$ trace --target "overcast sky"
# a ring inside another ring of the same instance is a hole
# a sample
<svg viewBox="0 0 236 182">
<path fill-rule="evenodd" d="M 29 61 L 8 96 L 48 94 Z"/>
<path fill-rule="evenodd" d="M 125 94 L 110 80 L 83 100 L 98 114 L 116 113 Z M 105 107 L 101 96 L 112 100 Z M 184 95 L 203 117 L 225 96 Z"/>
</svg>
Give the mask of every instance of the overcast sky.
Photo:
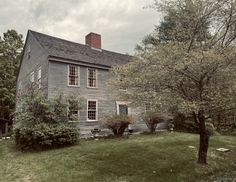
<svg viewBox="0 0 236 182">
<path fill-rule="evenodd" d="M 152 0 L 0 0 L 0 35 L 8 29 L 15 29 L 25 37 L 28 29 L 30 29 L 47 34 L 69 40 L 84 44 L 84 36 L 90 32 L 95 32 L 102 35 L 102 47 L 105 49 L 119 52 L 132 54 L 135 46 L 144 36 L 152 31 L 154 27 L 160 20 L 160 14 L 153 10 L 145 7 L 152 4 Z"/>
</svg>

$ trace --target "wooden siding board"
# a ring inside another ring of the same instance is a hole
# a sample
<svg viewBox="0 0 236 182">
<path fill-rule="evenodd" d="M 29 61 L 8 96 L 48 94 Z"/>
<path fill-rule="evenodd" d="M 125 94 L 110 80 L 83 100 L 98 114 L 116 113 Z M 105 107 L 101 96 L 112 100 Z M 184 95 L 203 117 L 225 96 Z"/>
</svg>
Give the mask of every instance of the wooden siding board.
<svg viewBox="0 0 236 182">
<path fill-rule="evenodd" d="M 98 101 L 98 119 L 99 121 L 103 120 L 104 117 L 108 115 L 115 114 L 116 110 L 115 101 L 115 96 L 107 87 L 107 80 L 109 79 L 110 75 L 109 71 L 100 69 L 97 69 L 98 74 L 97 79 L 98 87 L 96 88 L 87 88 L 87 67 L 81 66 L 80 67 L 80 87 L 73 87 L 67 86 L 67 64 L 63 63 L 55 62 L 49 62 L 49 77 L 48 96 L 49 98 L 53 98 L 60 92 L 61 92 L 67 96 L 72 95 L 77 95 L 77 94 L 84 98 L 85 100 L 90 99 L 97 99 Z M 83 107 L 80 111 L 80 117 L 79 121 L 81 122 L 85 122 L 87 117 L 87 107 Z"/>
</svg>

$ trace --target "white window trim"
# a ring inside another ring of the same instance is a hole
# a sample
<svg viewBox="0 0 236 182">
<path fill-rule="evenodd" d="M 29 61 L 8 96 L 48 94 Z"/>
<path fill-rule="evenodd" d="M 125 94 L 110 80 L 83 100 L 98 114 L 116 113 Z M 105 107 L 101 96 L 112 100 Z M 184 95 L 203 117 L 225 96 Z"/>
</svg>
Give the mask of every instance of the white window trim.
<svg viewBox="0 0 236 182">
<path fill-rule="evenodd" d="M 86 116 L 86 120 L 90 122 L 97 121 L 98 121 L 98 100 L 96 99 L 87 99 L 87 107 Z M 94 120 L 89 120 L 88 117 L 88 102 L 91 101 L 96 101 L 96 119 Z"/>
<path fill-rule="evenodd" d="M 33 70 L 30 74 L 30 82 L 33 83 L 35 82 L 35 74 Z"/>
<path fill-rule="evenodd" d="M 37 81 L 39 89 L 43 88 L 42 87 L 42 70 L 41 65 L 37 70 Z M 40 74 L 39 75 L 39 73 L 40 73 Z M 40 80 L 40 81 L 39 82 L 39 80 Z"/>
<path fill-rule="evenodd" d="M 98 76 L 98 70 L 94 68 L 87 68 L 87 88 L 97 89 L 98 87 L 98 78 L 97 80 Z M 88 70 L 90 69 L 94 69 L 96 73 L 96 87 L 93 87 L 89 86 L 89 78 L 88 80 L 89 76 L 89 71 Z"/>
<path fill-rule="evenodd" d="M 69 64 L 67 66 L 67 86 L 70 87 L 80 87 L 80 66 Z M 69 82 L 69 68 L 70 66 L 74 66 L 78 68 L 78 85 L 70 85 Z"/>
<path fill-rule="evenodd" d="M 128 109 L 128 115 L 131 116 L 132 114 L 132 110 L 130 106 L 129 108 L 128 104 L 131 102 L 120 101 L 116 101 L 116 111 L 117 115 L 121 114 L 119 112 L 119 105 L 127 105 Z"/>
</svg>

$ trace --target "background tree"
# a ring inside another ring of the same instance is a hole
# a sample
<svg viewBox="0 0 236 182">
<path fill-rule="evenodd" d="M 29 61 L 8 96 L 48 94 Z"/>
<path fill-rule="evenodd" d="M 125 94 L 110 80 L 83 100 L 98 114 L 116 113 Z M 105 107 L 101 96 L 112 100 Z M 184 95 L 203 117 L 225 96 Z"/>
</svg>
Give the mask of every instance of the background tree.
<svg viewBox="0 0 236 182">
<path fill-rule="evenodd" d="M 151 46 L 145 44 L 141 45 L 141 49 L 137 49 L 136 58 L 129 64 L 124 66 L 116 67 L 112 70 L 115 76 L 109 83 L 115 88 L 127 88 L 127 92 L 120 93 L 123 98 L 138 106 L 144 106 L 148 103 L 158 111 L 163 112 L 168 111 L 172 106 L 177 106 L 179 111 L 183 113 L 191 113 L 197 126 L 199 127 L 200 139 L 198 158 L 198 163 L 203 164 L 207 164 L 207 152 L 208 148 L 209 134 L 206 128 L 206 120 L 216 114 L 231 108 L 235 108 L 234 100 L 235 90 L 235 42 L 236 34 L 235 30 L 236 22 L 236 16 L 235 1 L 231 0 L 221 0 L 217 1 L 209 0 L 174 0 L 170 1 L 167 0 L 163 1 L 155 1 L 153 8 L 160 10 L 164 13 L 166 18 L 160 26 L 163 30 L 167 27 L 169 31 L 166 39 L 163 33 L 166 35 L 159 26 L 157 34 L 158 44 L 152 44 L 155 41 L 151 41 Z"/>
<path fill-rule="evenodd" d="M 0 36 L 0 118 L 3 118 L 8 120 L 11 119 L 11 114 L 12 114 L 15 107 L 15 103 L 16 83 L 16 78 L 18 70 L 21 54 L 21 53 L 23 46 L 23 37 L 20 33 L 19 35 L 15 30 L 9 30 L 5 33 L 4 33 L 2 39 Z"/>
</svg>

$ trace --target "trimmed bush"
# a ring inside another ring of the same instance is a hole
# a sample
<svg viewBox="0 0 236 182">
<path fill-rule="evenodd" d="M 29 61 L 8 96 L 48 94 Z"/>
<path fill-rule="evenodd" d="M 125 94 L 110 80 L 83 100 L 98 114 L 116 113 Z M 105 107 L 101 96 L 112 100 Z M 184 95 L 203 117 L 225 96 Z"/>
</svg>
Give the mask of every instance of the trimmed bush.
<svg viewBox="0 0 236 182">
<path fill-rule="evenodd" d="M 125 130 L 128 126 L 128 125 L 132 123 L 132 118 L 130 116 L 124 115 L 115 115 L 111 116 L 107 118 L 106 119 L 104 123 L 105 127 L 106 127 L 112 131 L 115 136 L 121 136 L 123 135 Z"/>
<path fill-rule="evenodd" d="M 156 131 L 157 124 L 165 121 L 169 121 L 173 118 L 171 116 L 165 113 L 160 113 L 152 111 L 148 111 L 144 113 L 143 112 L 142 118 L 146 124 L 152 134 L 153 133 Z"/>
<path fill-rule="evenodd" d="M 30 126 L 20 125 L 15 127 L 14 130 L 14 136 L 15 142 L 18 147 L 23 150 L 31 150 L 46 149 L 60 147 L 70 145 L 77 143 L 79 138 L 79 134 L 78 129 L 75 128 L 67 124 L 53 124 L 40 123 Z"/>
</svg>

